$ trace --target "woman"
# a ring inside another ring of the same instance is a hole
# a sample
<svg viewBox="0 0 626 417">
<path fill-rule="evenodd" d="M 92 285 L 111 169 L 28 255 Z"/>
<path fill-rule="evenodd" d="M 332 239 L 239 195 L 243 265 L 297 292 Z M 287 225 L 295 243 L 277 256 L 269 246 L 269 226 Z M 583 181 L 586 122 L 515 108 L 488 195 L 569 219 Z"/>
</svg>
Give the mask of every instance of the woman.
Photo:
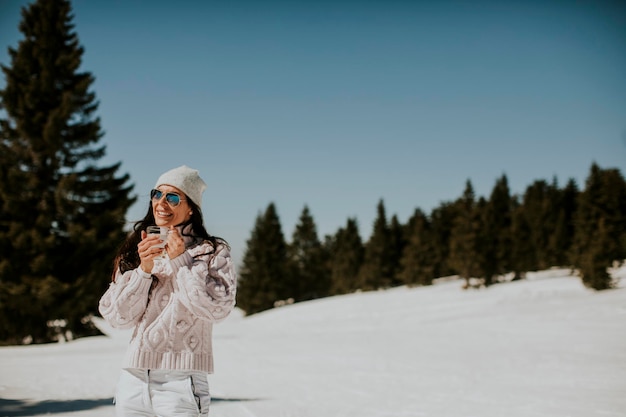
<svg viewBox="0 0 626 417">
<path fill-rule="evenodd" d="M 118 416 L 207 416 L 210 398 L 207 375 L 213 372 L 212 343 L 212 325 L 226 317 L 235 305 L 236 275 L 227 244 L 224 240 L 209 235 L 204 226 L 201 209 L 202 193 L 207 188 L 197 171 L 182 165 L 161 175 L 152 191 L 149 209 L 143 220 L 137 222 L 115 258 L 112 284 L 100 300 L 99 311 L 113 327 L 134 329 L 116 392 L 116 411 Z M 158 234 L 147 234 L 145 230 L 151 224 L 169 228 L 165 246 L 167 256 L 162 257 L 163 248 L 157 245 L 162 242 Z"/>
</svg>

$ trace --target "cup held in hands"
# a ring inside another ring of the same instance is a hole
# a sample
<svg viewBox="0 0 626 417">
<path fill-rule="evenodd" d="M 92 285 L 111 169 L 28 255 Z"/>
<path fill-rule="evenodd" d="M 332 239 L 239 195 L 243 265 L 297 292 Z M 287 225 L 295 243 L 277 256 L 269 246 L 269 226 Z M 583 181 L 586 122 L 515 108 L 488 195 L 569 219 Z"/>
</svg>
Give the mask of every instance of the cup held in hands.
<svg viewBox="0 0 626 417">
<path fill-rule="evenodd" d="M 161 248 L 164 248 L 166 243 L 168 233 L 169 229 L 167 227 L 159 226 L 148 226 L 146 230 L 147 234 L 158 234 L 162 242 L 154 246 Z M 161 256 L 162 257 L 164 256 L 164 252 Z"/>
</svg>

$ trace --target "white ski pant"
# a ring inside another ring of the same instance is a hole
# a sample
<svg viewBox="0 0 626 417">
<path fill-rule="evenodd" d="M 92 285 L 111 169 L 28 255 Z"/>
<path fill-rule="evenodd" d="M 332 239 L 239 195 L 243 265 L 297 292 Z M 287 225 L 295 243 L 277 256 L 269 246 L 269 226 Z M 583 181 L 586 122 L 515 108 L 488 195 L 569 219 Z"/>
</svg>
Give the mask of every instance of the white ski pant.
<svg viewBox="0 0 626 417">
<path fill-rule="evenodd" d="M 210 397 L 208 381 L 208 374 L 194 371 L 123 369 L 116 389 L 115 404 L 117 417 L 204 417 L 208 416 Z"/>
</svg>

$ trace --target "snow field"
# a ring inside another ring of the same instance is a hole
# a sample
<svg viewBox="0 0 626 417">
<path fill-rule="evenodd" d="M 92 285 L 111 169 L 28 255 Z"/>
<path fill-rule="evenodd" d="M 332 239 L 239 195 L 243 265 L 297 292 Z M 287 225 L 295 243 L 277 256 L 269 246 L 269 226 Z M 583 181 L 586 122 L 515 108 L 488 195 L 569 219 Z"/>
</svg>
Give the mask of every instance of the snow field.
<svg viewBox="0 0 626 417">
<path fill-rule="evenodd" d="M 441 278 L 434 286 L 418 288 L 399 287 L 384 291 L 354 293 L 286 306 L 244 318 L 239 310 L 214 328 L 216 373 L 209 377 L 213 398 L 210 417 L 401 417 L 408 416 L 465 417 L 555 417 L 626 416 L 626 284 L 615 290 L 596 292 L 588 290 L 566 270 L 555 269 L 527 275 L 527 280 L 495 285 L 487 289 L 461 290 L 461 281 Z M 48 412 L 59 417 L 114 416 L 111 400 L 129 332 L 110 330 L 98 322 L 111 336 L 87 338 L 63 344 L 0 348 L 0 416 L 44 415 Z"/>
</svg>

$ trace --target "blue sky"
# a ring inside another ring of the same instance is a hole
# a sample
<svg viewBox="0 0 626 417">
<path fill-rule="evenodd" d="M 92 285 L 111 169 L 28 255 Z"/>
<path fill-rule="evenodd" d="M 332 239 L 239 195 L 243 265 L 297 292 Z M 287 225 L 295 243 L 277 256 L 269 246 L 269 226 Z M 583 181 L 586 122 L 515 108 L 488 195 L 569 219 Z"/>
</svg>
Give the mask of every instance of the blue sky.
<svg viewBox="0 0 626 417">
<path fill-rule="evenodd" d="M 488 196 L 497 178 L 506 173 L 512 193 L 521 194 L 533 180 L 557 178 L 561 185 L 572 177 L 582 187 L 594 160 L 603 168 L 626 166 L 626 7 L 623 2 L 593 1 L 292 1 L 196 1 L 74 0 L 75 28 L 85 52 L 82 69 L 97 77 L 92 89 L 96 93 L 107 152 L 102 165 L 122 161 L 121 172 L 129 173 L 139 199 L 127 214 L 130 222 L 144 215 L 150 190 L 161 172 L 183 164 L 199 169 L 209 186 L 202 203 L 209 232 L 230 240 L 236 259 L 241 259 L 257 215 L 274 201 L 288 241 L 305 203 L 311 209 L 320 237 L 337 231 L 350 216 L 358 219 L 362 237 L 369 237 L 378 201 L 383 198 L 389 217 L 395 213 L 404 223 L 417 207 L 426 211 L 460 196 L 467 178 L 471 180 L 478 195 Z M 8 65 L 7 48 L 18 46 L 20 9 L 27 1 L 0 0 L 0 62 Z"/>
</svg>

